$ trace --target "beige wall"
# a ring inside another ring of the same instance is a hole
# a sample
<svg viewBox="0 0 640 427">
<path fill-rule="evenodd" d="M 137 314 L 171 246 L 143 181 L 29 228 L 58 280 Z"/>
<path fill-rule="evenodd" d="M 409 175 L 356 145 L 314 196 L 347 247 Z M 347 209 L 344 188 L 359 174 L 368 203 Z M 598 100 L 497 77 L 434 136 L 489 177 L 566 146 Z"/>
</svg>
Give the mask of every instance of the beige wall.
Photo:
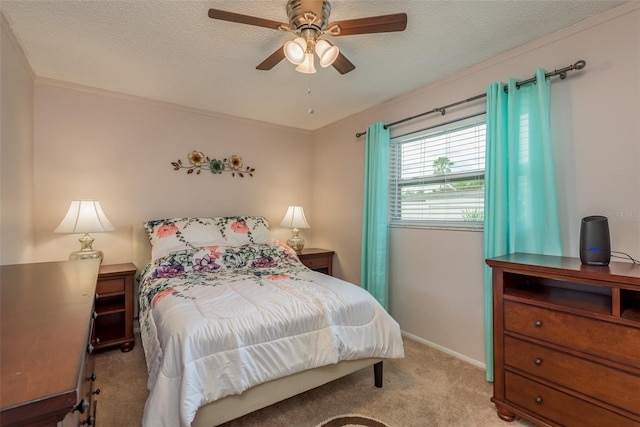
<svg viewBox="0 0 640 427">
<path fill-rule="evenodd" d="M 505 81 L 510 77 L 527 78 L 533 75 L 536 68 L 561 68 L 583 58 L 588 65 L 583 71 L 570 73 L 566 80 L 552 82 L 552 118 L 556 155 L 565 255 L 578 256 L 579 225 L 581 217 L 597 214 L 609 216 L 613 249 L 640 257 L 640 4 L 633 2 L 548 37 L 526 45 L 357 115 L 314 132 L 314 209 L 316 242 L 337 251 L 337 274 L 358 284 L 360 280 L 359 264 L 361 247 L 362 183 L 365 137 L 358 139 L 354 136 L 376 120 L 388 123 L 483 93 L 493 81 Z M 390 312 L 399 322 L 404 332 L 480 365 L 484 364 L 483 302 L 482 285 L 483 253 L 482 232 L 392 229 L 390 233 Z M 444 118 L 432 115 L 392 129 L 392 136 L 417 128 L 433 125 Z M 484 109 L 484 100 L 448 111 L 444 121 Z"/>
<path fill-rule="evenodd" d="M 300 204 L 309 210 L 309 223 L 314 223 L 311 199 L 312 146 L 310 133 L 263 123 L 210 113 L 48 81 L 35 80 L 35 148 L 34 163 L 35 199 L 34 206 L 35 258 L 39 261 L 65 259 L 71 251 L 79 250 L 78 236 L 53 234 L 54 230 L 64 215 L 71 200 L 78 198 L 94 198 L 99 200 L 107 216 L 117 229 L 113 232 L 96 234 L 94 247 L 105 252 L 104 264 L 132 261 L 132 226 L 148 219 L 181 216 L 248 215 L 264 215 L 271 222 L 275 235 L 286 239 L 291 233 L 278 227 L 289 204 Z M 245 165 L 257 168 L 254 177 L 234 178 L 229 174 L 215 175 L 205 171 L 199 175 L 187 175 L 184 170 L 174 171 L 170 163 L 179 159 L 187 163 L 187 154 L 196 149 L 215 159 L 237 154 L 243 158 Z M 304 233 L 310 242 L 311 233 Z"/>
<path fill-rule="evenodd" d="M 4 16 L 0 15 L 1 58 L 0 59 L 1 93 L 0 139 L 0 265 L 31 262 L 33 258 L 32 208 L 33 196 L 33 152 L 34 148 L 33 135 L 33 85 L 34 75 Z"/>
</svg>

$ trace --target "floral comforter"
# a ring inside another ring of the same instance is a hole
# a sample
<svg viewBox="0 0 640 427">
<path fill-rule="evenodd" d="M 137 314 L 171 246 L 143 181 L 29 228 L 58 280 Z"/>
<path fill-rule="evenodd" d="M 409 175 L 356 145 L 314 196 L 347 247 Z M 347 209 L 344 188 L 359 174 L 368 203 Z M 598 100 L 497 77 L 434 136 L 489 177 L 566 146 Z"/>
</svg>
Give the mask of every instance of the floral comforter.
<svg viewBox="0 0 640 427">
<path fill-rule="evenodd" d="M 395 358 L 404 356 L 399 326 L 367 291 L 357 286 L 305 268 L 291 249 L 281 244 L 263 244 L 234 247 L 206 247 L 172 253 L 149 264 L 140 278 L 140 320 L 142 341 L 149 373 L 148 388 L 150 393 L 144 409 L 143 426 L 189 426 L 199 407 L 228 395 L 238 394 L 255 385 L 301 371 L 346 360 L 374 357 Z"/>
</svg>

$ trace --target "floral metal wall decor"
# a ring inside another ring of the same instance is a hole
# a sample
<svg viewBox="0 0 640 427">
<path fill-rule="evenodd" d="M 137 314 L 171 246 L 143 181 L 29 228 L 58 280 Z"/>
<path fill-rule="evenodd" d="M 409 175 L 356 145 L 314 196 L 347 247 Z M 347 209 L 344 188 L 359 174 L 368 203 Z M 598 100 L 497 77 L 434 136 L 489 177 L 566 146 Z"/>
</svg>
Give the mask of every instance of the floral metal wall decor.
<svg viewBox="0 0 640 427">
<path fill-rule="evenodd" d="M 253 177 L 254 168 L 248 166 L 243 169 L 243 161 L 241 157 L 234 155 L 220 160 L 216 159 L 212 159 L 205 155 L 199 151 L 195 150 L 188 154 L 189 165 L 183 165 L 182 161 L 171 162 L 174 170 L 187 169 L 187 174 L 192 174 L 195 170 L 196 174 L 200 174 L 202 170 L 208 170 L 214 174 L 221 174 L 224 172 L 231 172 L 231 176 L 234 177 L 237 175 L 242 178 L 246 175 Z"/>
</svg>

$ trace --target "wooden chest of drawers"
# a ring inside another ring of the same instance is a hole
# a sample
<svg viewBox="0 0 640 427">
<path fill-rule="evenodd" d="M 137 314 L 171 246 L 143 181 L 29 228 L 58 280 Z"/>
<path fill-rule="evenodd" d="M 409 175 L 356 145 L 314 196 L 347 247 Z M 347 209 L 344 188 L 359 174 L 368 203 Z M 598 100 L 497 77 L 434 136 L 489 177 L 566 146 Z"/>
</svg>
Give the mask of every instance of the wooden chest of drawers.
<svg viewBox="0 0 640 427">
<path fill-rule="evenodd" d="M 0 425 L 5 426 L 53 427 L 87 425 L 93 425 L 95 421 L 94 381 L 92 347 L 89 341 L 93 324 L 93 303 L 99 264 L 99 260 L 84 260 L 1 266 L 1 356 L 2 364 Z"/>
<path fill-rule="evenodd" d="M 578 259 L 525 254 L 513 254 L 486 261 L 493 268 L 494 382 L 494 401 L 500 418 L 510 422 L 518 415 L 542 426 L 640 426 L 640 266 L 623 263 L 612 263 L 608 266 L 583 266 Z"/>
</svg>

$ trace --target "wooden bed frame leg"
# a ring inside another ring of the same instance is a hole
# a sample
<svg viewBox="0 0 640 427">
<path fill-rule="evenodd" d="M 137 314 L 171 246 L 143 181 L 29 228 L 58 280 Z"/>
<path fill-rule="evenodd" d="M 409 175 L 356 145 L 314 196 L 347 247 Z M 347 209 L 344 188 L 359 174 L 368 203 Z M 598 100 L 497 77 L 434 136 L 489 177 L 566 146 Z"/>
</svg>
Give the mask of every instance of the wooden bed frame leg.
<svg viewBox="0 0 640 427">
<path fill-rule="evenodd" d="M 375 386 L 380 389 L 383 385 L 383 362 L 381 361 L 379 362 L 378 362 L 373 365 L 374 371 L 374 378 Z"/>
</svg>

